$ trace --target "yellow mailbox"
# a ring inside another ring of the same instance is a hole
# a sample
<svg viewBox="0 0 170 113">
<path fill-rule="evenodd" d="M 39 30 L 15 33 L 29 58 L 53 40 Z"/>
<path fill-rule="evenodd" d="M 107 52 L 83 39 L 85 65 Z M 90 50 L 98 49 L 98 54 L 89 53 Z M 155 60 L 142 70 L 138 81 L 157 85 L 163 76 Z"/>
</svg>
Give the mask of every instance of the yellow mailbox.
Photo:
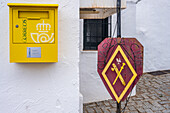
<svg viewBox="0 0 170 113">
<path fill-rule="evenodd" d="M 28 4 L 12 3 L 8 3 L 9 8 L 10 7 L 9 11 L 10 21 L 10 62 L 13 63 L 13 62 L 20 63 L 34 63 L 53 62 L 57 62 L 58 60 L 58 4 Z"/>
</svg>

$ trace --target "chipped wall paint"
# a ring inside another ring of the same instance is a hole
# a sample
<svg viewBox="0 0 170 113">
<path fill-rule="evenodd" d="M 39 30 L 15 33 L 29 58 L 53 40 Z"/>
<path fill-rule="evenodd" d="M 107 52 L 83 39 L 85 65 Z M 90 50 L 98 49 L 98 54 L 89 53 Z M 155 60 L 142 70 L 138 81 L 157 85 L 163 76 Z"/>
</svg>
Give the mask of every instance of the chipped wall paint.
<svg viewBox="0 0 170 113">
<path fill-rule="evenodd" d="M 70 0 L 47 0 L 30 0 L 5 0 L 0 2 L 0 35 L 0 82 L 0 113 L 79 113 L 79 0 L 73 2 Z M 59 63 L 37 64 L 23 64 L 9 63 L 9 9 L 7 4 L 12 2 L 19 3 L 48 3 L 59 4 Z"/>
</svg>

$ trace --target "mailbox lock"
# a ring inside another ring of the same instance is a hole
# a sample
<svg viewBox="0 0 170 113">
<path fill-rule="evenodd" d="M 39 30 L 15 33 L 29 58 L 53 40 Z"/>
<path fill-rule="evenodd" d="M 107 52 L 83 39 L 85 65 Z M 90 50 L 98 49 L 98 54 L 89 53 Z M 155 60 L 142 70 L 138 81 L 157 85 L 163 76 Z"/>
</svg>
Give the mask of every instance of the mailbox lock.
<svg viewBox="0 0 170 113">
<path fill-rule="evenodd" d="M 16 28 L 20 27 L 18 26 L 20 25 L 16 25 Z"/>
</svg>

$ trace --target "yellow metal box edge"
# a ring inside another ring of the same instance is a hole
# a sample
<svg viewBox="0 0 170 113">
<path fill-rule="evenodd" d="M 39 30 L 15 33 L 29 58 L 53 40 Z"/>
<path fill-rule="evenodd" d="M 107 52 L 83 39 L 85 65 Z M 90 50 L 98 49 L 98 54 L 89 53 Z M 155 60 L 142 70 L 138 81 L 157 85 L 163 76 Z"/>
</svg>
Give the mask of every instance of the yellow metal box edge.
<svg viewBox="0 0 170 113">
<path fill-rule="evenodd" d="M 58 7 L 60 5 L 56 4 L 40 4 L 26 3 L 8 3 L 7 5 L 11 7 L 13 6 L 16 7 L 27 7 L 25 6 L 30 7 Z"/>
</svg>

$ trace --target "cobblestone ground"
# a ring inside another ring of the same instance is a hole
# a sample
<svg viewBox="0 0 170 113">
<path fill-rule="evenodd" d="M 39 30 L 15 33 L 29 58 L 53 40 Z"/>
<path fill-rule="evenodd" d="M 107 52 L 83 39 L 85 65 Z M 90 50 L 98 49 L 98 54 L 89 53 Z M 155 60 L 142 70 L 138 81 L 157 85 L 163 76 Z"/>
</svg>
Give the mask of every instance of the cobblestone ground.
<svg viewBox="0 0 170 113">
<path fill-rule="evenodd" d="M 147 74 L 144 74 L 137 84 L 137 93 L 135 96 L 131 97 L 126 108 L 125 113 L 170 113 L 170 70 L 166 70 L 168 71 L 163 71 L 155 72 Z M 115 102 L 111 99 L 112 100 L 108 100 L 97 102 L 84 104 L 83 109 L 83 113 L 115 113 L 116 111 L 116 102 Z M 125 104 L 125 102 L 121 102 L 121 107 L 123 108 Z"/>
</svg>

